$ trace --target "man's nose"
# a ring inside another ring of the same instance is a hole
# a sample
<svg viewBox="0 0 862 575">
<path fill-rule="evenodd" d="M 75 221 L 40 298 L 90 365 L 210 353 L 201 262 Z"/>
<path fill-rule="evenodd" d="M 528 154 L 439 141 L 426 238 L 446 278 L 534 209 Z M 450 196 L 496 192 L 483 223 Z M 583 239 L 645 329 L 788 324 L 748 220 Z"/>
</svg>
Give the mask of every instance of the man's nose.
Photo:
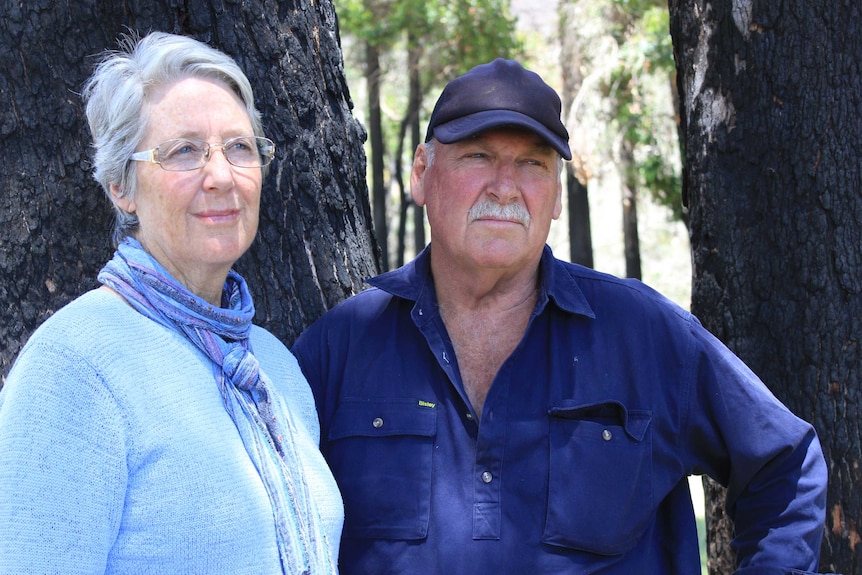
<svg viewBox="0 0 862 575">
<path fill-rule="evenodd" d="M 504 204 L 509 203 L 520 195 L 515 169 L 515 166 L 508 164 L 501 164 L 496 167 L 493 181 L 488 188 L 488 193 L 494 197 L 499 203 Z"/>
</svg>

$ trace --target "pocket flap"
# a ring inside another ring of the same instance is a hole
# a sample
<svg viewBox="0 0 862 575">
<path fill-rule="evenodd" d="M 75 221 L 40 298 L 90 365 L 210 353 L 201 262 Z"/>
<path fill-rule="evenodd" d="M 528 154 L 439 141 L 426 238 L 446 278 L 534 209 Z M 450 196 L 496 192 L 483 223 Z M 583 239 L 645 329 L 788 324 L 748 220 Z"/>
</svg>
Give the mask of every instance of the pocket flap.
<svg viewBox="0 0 862 575">
<path fill-rule="evenodd" d="M 651 420 L 651 412 L 644 410 L 629 410 L 621 403 L 615 400 L 588 404 L 578 404 L 573 400 L 569 399 L 560 401 L 557 405 L 550 407 L 549 414 L 553 417 L 568 419 L 590 421 L 617 425 L 623 428 L 628 436 L 639 442 L 643 440 Z"/>
<path fill-rule="evenodd" d="M 423 400 L 406 398 L 388 399 L 373 398 L 375 399 L 343 399 L 338 408 L 329 431 L 329 441 L 355 436 L 378 437 L 401 435 L 411 435 L 429 437 L 436 435 L 437 407 L 435 403 Z"/>
</svg>

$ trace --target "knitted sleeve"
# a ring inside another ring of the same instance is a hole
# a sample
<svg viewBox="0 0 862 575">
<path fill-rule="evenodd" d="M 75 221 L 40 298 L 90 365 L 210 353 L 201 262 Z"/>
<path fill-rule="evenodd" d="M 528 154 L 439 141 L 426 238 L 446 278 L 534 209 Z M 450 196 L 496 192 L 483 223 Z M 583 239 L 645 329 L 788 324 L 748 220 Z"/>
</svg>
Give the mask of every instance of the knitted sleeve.
<svg viewBox="0 0 862 575">
<path fill-rule="evenodd" d="M 104 573 L 108 554 L 119 528 L 127 477 L 125 450 L 126 430 L 121 413 L 98 372 L 89 362 L 63 345 L 43 337 L 32 340 L 21 353 L 0 396 L 0 573 Z"/>
</svg>

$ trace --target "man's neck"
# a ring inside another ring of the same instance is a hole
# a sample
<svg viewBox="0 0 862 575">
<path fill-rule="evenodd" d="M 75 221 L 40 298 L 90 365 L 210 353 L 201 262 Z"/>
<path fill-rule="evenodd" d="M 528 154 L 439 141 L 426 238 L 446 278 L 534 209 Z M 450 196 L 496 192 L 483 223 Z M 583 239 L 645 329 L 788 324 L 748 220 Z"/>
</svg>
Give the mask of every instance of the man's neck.
<svg viewBox="0 0 862 575">
<path fill-rule="evenodd" d="M 454 348 L 464 390 L 477 415 L 481 418 L 484 402 L 499 369 L 517 347 L 524 335 L 538 296 L 538 265 L 532 272 L 510 276 L 480 271 L 470 276 L 442 273 L 439 277 L 433 269 L 435 287 L 441 316 Z"/>
<path fill-rule="evenodd" d="M 512 272 L 508 270 L 494 269 L 478 269 L 462 270 L 450 266 L 436 265 L 432 254 L 431 269 L 438 302 L 440 306 L 456 312 L 487 313 L 498 313 L 521 307 L 527 300 L 534 304 L 539 282 L 539 269 L 538 262 L 531 269 Z"/>
</svg>

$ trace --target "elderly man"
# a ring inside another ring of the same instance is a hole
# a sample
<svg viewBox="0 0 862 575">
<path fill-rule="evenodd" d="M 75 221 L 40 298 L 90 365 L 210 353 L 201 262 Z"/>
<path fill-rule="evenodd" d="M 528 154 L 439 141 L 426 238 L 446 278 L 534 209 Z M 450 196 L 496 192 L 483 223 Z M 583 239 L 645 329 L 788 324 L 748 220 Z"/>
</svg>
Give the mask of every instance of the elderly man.
<svg viewBox="0 0 862 575">
<path fill-rule="evenodd" d="M 321 420 L 322 449 L 344 494 L 345 520 L 340 562 L 342 574 L 574 573 L 637 575 L 689 575 L 700 572 L 697 538 L 687 476 L 706 473 L 728 487 L 727 511 L 735 521 L 739 574 L 771 575 L 812 572 L 817 566 L 824 520 L 826 468 L 814 428 L 788 411 L 747 367 L 685 311 L 637 281 L 619 279 L 555 259 L 546 244 L 550 225 L 561 213 L 561 160 L 571 158 L 558 95 L 537 76 L 517 63 L 497 59 L 453 80 L 444 90 L 431 117 L 426 140 L 416 151 L 411 179 L 413 198 L 427 208 L 432 244 L 405 267 L 369 280 L 372 287 L 331 310 L 300 337 L 293 350 L 314 390 Z"/>
</svg>

